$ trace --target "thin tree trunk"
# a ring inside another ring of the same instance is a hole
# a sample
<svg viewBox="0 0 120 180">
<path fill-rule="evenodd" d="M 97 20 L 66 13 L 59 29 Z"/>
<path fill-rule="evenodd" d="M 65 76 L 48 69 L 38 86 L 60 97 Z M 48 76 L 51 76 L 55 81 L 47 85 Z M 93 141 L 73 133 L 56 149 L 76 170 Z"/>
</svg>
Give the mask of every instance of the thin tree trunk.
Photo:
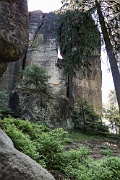
<svg viewBox="0 0 120 180">
<path fill-rule="evenodd" d="M 68 74 L 68 83 L 67 92 L 67 96 L 69 99 L 72 105 L 74 104 L 73 91 L 73 77 L 72 79 L 71 75 Z"/>
<path fill-rule="evenodd" d="M 112 44 L 111 44 L 108 32 L 107 33 L 107 29 L 105 23 L 104 17 L 102 13 L 100 3 L 96 0 L 95 1 L 97 9 L 97 13 L 98 13 L 99 20 L 101 27 L 102 32 L 104 40 L 107 53 L 107 54 L 109 61 L 111 69 L 114 85 L 116 93 L 117 100 L 119 108 L 119 115 L 120 113 L 120 75 L 117 63 L 117 59 L 116 59 Z M 120 148 L 120 133 L 119 136 L 118 141 L 118 145 Z"/>
</svg>

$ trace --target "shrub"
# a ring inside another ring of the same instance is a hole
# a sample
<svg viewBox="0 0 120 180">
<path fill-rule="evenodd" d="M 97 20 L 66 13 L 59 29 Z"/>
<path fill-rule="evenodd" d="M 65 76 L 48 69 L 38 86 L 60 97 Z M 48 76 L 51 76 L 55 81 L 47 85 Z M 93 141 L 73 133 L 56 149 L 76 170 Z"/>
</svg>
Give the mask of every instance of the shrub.
<svg viewBox="0 0 120 180">
<path fill-rule="evenodd" d="M 120 178 L 120 158 L 118 157 L 107 157 L 104 159 L 94 161 L 88 158 L 87 157 L 86 163 L 80 163 L 77 161 L 73 161 L 73 160 L 69 163 L 67 165 L 64 170 L 65 174 L 72 179 L 77 180 L 119 180 Z"/>
<path fill-rule="evenodd" d="M 50 129 L 46 127 L 46 126 L 42 124 L 32 123 L 29 121 L 22 120 L 9 117 L 10 118 L 4 118 L 4 120 L 1 120 L 0 123 L 3 128 L 13 141 L 16 148 L 29 156 L 45 167 L 47 167 L 49 169 L 60 169 L 60 166 L 62 166 L 63 160 L 63 154 L 62 156 L 63 150 L 63 145 L 66 141 L 66 137 L 68 140 L 68 133 L 61 128 L 58 128 L 54 130 L 50 131 Z"/>
<path fill-rule="evenodd" d="M 18 119 L 15 119 L 10 117 L 8 118 L 4 118 L 4 120 L 0 120 L 0 124 L 1 126 L 10 137 L 13 141 L 16 148 L 29 156 L 43 166 L 49 170 L 57 170 L 63 173 L 68 179 L 81 180 L 119 180 L 120 178 L 120 158 L 118 157 L 114 157 L 110 156 L 110 150 L 102 151 L 107 156 L 100 160 L 95 161 L 89 158 L 90 150 L 87 146 L 82 146 L 75 150 L 63 151 L 64 143 L 66 143 L 66 138 L 68 138 L 68 133 L 61 128 L 56 128 L 58 129 L 51 130 L 44 125 L 43 124 L 31 123 L 31 122 Z"/>
<path fill-rule="evenodd" d="M 102 155 L 107 156 L 112 156 L 112 151 L 109 149 L 103 149 L 105 150 L 101 150 Z"/>
<path fill-rule="evenodd" d="M 91 134 L 106 134 L 104 133 L 108 132 L 108 127 L 102 124 L 102 122 L 99 122 L 99 115 L 96 114 L 93 109 L 88 102 L 84 99 L 82 100 L 77 103 L 76 103 L 74 108 L 72 117 L 74 124 L 74 128 L 81 131 L 81 132 Z"/>
<path fill-rule="evenodd" d="M 38 154 L 36 150 L 36 148 L 31 140 L 29 135 L 26 132 L 26 134 L 21 131 L 23 130 L 17 129 L 19 128 L 15 125 L 14 121 L 15 122 L 15 119 L 14 118 L 12 118 L 8 117 L 10 118 L 5 118 L 3 122 L 3 120 L 1 121 L 0 122 L 1 123 L 3 128 L 8 135 L 12 140 L 16 149 L 19 149 L 17 150 L 21 151 L 32 158 L 32 159 L 37 160 L 38 156 Z M 17 120 L 17 118 L 16 121 L 20 121 L 21 120 Z M 25 124 L 24 121 L 23 123 Z M 21 123 L 22 125 L 22 122 Z"/>
<path fill-rule="evenodd" d="M 89 158 L 88 157 L 89 153 L 90 155 L 90 150 L 89 148 L 85 146 L 83 146 L 79 147 L 79 148 L 75 150 L 71 150 L 67 152 L 64 153 L 64 166 L 61 168 L 63 168 L 62 170 L 68 177 L 72 178 L 77 179 L 79 175 L 81 172 L 81 171 L 85 172 L 86 167 L 88 163 Z"/>
</svg>

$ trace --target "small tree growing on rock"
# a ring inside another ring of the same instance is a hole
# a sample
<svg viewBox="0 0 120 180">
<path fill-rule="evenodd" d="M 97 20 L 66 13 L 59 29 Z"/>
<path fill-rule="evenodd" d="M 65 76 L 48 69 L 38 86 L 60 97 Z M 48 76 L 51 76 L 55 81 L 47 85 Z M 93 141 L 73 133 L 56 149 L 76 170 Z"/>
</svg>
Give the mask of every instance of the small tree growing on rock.
<svg viewBox="0 0 120 180">
<path fill-rule="evenodd" d="M 46 75 L 46 73 L 44 69 L 34 64 L 35 65 L 32 65 L 26 68 L 20 72 L 20 74 L 23 78 L 19 81 L 19 84 L 21 87 L 25 87 L 29 89 L 27 90 L 36 90 L 44 92 L 47 92 L 48 90 L 49 85 L 48 84 L 48 80 L 50 77 Z"/>
</svg>

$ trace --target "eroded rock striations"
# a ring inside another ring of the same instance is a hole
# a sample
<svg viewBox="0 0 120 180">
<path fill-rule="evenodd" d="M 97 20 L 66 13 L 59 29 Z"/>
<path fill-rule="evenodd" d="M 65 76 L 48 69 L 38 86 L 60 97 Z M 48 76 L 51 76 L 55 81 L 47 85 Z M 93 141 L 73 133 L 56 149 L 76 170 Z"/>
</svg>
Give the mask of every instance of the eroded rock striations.
<svg viewBox="0 0 120 180">
<path fill-rule="evenodd" d="M 46 170 L 43 168 L 29 157 L 15 149 L 11 140 L 0 127 L 0 180 L 38 180 L 55 180 L 51 174 Z"/>
<path fill-rule="evenodd" d="M 64 59 L 58 59 L 58 47 L 56 43 L 56 38 L 57 16 L 55 13 L 43 13 L 40 11 L 35 11 L 30 13 L 29 20 L 29 46 L 26 55 L 26 62 L 25 66 L 30 66 L 28 65 L 36 64 L 40 67 L 44 68 L 50 77 L 49 83 L 51 87 L 51 89 L 54 99 L 50 100 L 45 103 L 46 99 L 47 98 L 40 94 L 38 95 L 30 94 L 28 100 L 22 98 L 22 102 L 21 106 L 25 113 L 25 118 L 31 119 L 40 120 L 47 120 L 47 121 L 51 127 L 62 127 L 67 128 L 70 124 L 69 118 L 70 116 L 70 107 L 69 100 L 67 96 L 70 87 L 66 78 L 62 74 L 64 68 L 65 62 L 64 64 Z M 73 97 L 75 102 L 82 98 L 86 98 L 91 104 L 94 108 L 97 113 L 101 114 L 102 101 L 101 94 L 101 72 L 100 51 L 100 47 L 97 48 L 93 58 L 94 60 L 91 68 L 91 72 L 89 73 L 89 77 L 83 77 L 78 71 L 76 76 L 73 80 L 73 87 L 71 93 Z M 28 95 L 25 91 L 23 97 L 27 97 Z"/>
<path fill-rule="evenodd" d="M 26 49 L 28 42 L 28 15 L 27 4 L 27 0 L 0 0 L 0 78 L 5 70 L 6 70 L 8 62 L 11 62 L 16 61 L 19 59 Z"/>
<path fill-rule="evenodd" d="M 50 75 L 49 84 L 51 88 L 51 94 L 52 98 L 45 95 L 41 93 L 39 94 L 30 93 L 26 92 L 22 92 L 22 98 L 20 94 L 20 104 L 22 111 L 22 115 L 23 119 L 39 120 L 43 121 L 46 120 L 49 126 L 52 127 L 62 127 L 66 129 L 70 128 L 71 125 L 69 117 L 70 115 L 70 106 L 69 101 L 66 96 L 66 90 L 67 88 L 65 79 L 62 74 L 63 70 L 63 66 L 58 62 L 58 47 L 56 41 L 56 36 L 57 20 L 58 16 L 54 13 L 53 12 L 49 13 L 43 13 L 40 11 L 32 11 L 34 12 L 30 12 L 29 19 L 29 44 L 28 49 L 26 55 L 26 61 L 25 66 L 29 66 L 33 64 L 37 64 L 38 66 L 43 68 L 46 72 L 49 77 Z"/>
</svg>

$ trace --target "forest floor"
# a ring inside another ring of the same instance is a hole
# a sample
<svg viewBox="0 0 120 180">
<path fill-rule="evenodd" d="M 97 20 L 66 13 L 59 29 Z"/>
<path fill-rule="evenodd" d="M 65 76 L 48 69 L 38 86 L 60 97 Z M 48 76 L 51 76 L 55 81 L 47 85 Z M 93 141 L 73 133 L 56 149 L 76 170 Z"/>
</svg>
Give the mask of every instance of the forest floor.
<svg viewBox="0 0 120 180">
<path fill-rule="evenodd" d="M 89 157 L 95 160 L 96 159 L 100 159 L 104 157 L 104 154 L 101 152 L 105 152 L 105 149 L 107 154 L 110 150 L 110 152 L 112 155 L 113 156 L 119 156 L 120 158 L 120 150 L 117 146 L 117 138 L 115 137 L 107 137 L 93 136 L 87 135 L 77 132 L 73 132 L 69 133 L 69 135 L 72 140 L 72 141 L 65 146 L 65 151 L 67 151 L 73 149 L 77 149 L 81 146 L 86 146 L 90 148 L 91 152 Z M 64 178 L 59 172 L 55 171 L 54 171 L 50 173 L 52 173 L 56 180 L 64 180 Z"/>
<path fill-rule="evenodd" d="M 113 156 L 120 156 L 120 150 L 117 146 L 117 138 L 115 136 L 113 137 L 92 136 L 79 133 L 73 133 L 73 131 L 70 135 L 70 137 L 72 140 L 72 142 L 67 145 L 65 149 L 67 150 L 72 149 L 76 149 L 82 145 L 87 146 L 91 149 L 91 158 L 95 159 L 97 158 L 101 158 L 105 155 L 101 153 L 103 152 L 101 151 L 106 150 L 110 150 Z"/>
</svg>

